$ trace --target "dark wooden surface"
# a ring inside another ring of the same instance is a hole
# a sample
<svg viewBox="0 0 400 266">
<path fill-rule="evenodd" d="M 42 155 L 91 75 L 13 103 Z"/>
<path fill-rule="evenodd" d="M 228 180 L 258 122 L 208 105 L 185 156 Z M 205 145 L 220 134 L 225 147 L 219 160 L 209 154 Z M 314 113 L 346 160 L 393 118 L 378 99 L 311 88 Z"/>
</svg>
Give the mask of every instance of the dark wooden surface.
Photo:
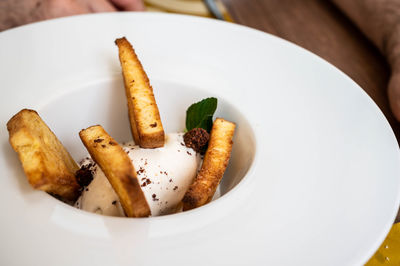
<svg viewBox="0 0 400 266">
<path fill-rule="evenodd" d="M 337 67 L 349 76 L 364 89 L 377 104 L 386 116 L 394 131 L 399 142 L 400 139 L 400 123 L 396 121 L 390 110 L 387 97 L 387 85 L 390 74 L 390 69 L 382 55 L 378 51 L 351 22 L 348 18 L 341 13 L 332 3 L 326 0 L 222 0 L 236 23 L 241 24 L 267 32 L 285 39 L 297 44 L 320 56 Z M 400 211 L 396 220 L 400 222 Z"/>
</svg>

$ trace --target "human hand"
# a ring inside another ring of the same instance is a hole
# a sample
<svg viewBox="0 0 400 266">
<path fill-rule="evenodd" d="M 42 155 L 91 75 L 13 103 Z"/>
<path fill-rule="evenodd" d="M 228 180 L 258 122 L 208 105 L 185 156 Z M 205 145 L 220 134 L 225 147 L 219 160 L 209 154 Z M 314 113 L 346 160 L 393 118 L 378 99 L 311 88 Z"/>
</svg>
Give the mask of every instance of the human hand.
<svg viewBox="0 0 400 266">
<path fill-rule="evenodd" d="M 143 11 L 145 8 L 142 0 L 109 0 L 111 3 L 122 11 Z"/>
<path fill-rule="evenodd" d="M 400 5 L 398 0 L 354 0 L 350 1 L 346 0 L 330 0 L 336 5 L 353 21 L 380 50 L 387 60 L 391 68 L 391 77 L 388 86 L 388 97 L 392 112 L 398 121 L 400 121 L 400 19 Z"/>
<path fill-rule="evenodd" d="M 392 28 L 392 30 L 386 35 L 384 48 L 384 52 L 391 67 L 391 75 L 390 80 L 388 86 L 388 94 L 390 106 L 393 113 L 397 120 L 400 121 L 400 22 L 397 22 Z M 400 15 L 400 6 L 398 12 Z"/>
<path fill-rule="evenodd" d="M 17 0 L 0 0 L 0 31 L 10 28 L 34 22 L 60 17 L 89 13 L 120 11 L 141 11 L 145 9 L 142 0 Z"/>
</svg>

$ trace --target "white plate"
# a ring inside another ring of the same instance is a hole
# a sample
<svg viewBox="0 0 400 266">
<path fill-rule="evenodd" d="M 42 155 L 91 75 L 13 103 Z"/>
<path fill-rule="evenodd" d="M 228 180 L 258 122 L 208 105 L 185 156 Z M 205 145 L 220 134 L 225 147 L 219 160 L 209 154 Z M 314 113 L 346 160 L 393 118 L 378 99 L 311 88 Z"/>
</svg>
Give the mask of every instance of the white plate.
<svg viewBox="0 0 400 266">
<path fill-rule="evenodd" d="M 399 204 L 400 186 L 399 150 L 393 132 L 381 112 L 363 90 L 344 74 L 318 57 L 292 44 L 267 34 L 244 27 L 212 20 L 183 16 L 146 13 L 117 13 L 73 17 L 39 23 L 0 33 L 1 142 L 0 171 L 0 206 L 3 214 L 0 221 L 1 251 L 0 265 L 138 265 L 360 265 L 369 258 L 382 242 L 392 223 Z M 36 109 L 78 161 L 85 153 L 77 134 L 81 128 L 100 123 L 119 141 L 130 137 L 119 64 L 114 39 L 125 35 L 133 44 L 152 82 L 167 132 L 183 129 L 184 111 L 194 100 L 213 95 L 220 99 L 218 114 L 238 123 L 238 130 L 235 139 L 235 149 L 225 182 L 221 188 L 223 196 L 204 207 L 186 213 L 145 219 L 111 218 L 79 211 L 39 191 L 34 191 L 27 182 L 16 155 L 8 143 L 5 124 L 12 115 L 26 107 Z"/>
</svg>

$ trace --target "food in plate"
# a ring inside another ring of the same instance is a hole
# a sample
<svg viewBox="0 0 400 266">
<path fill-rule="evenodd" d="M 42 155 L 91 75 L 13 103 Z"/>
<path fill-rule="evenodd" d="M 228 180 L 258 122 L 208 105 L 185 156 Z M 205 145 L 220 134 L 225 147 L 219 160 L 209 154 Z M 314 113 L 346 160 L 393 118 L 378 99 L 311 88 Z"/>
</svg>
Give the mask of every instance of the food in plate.
<svg viewBox="0 0 400 266">
<path fill-rule="evenodd" d="M 90 155 L 81 162 L 80 169 L 56 137 L 34 111 L 22 111 L 9 121 L 10 142 L 18 153 L 26 173 L 33 187 L 41 189 L 67 200 L 74 200 L 79 197 L 74 204 L 77 208 L 100 214 L 114 216 L 142 217 L 155 216 L 174 213 L 181 210 L 185 211 L 204 205 L 211 200 L 224 173 L 230 157 L 235 124 L 219 117 L 213 122 L 212 118 L 217 106 L 217 98 L 207 98 L 190 106 L 186 113 L 186 133 L 173 133 L 165 134 L 154 95 L 147 76 L 131 45 L 125 37 L 116 40 L 121 64 L 132 134 L 135 141 L 120 145 L 99 125 L 89 127 L 80 131 L 79 135 Z M 31 173 L 25 169 L 35 169 L 39 174 L 38 181 L 31 181 Z M 39 159 L 31 157 L 43 151 L 46 155 L 35 168 Z M 50 173 L 40 169 L 48 169 L 55 170 Z M 204 163 L 200 159 L 205 151 Z"/>
<path fill-rule="evenodd" d="M 125 90 L 128 106 L 128 111 L 132 134 L 135 142 L 142 148 L 153 148 L 162 147 L 164 144 L 164 131 L 159 112 L 149 80 L 132 46 L 125 37 L 116 40 L 115 42 L 119 50 L 119 56 L 124 80 Z"/>
<path fill-rule="evenodd" d="M 133 165 L 129 157 L 118 143 L 100 126 L 92 126 L 79 132 L 79 136 L 93 159 L 100 167 L 105 174 L 113 188 L 119 197 L 122 206 L 125 212 L 128 217 L 146 217 L 150 215 L 150 209 L 142 191 Z"/>
<path fill-rule="evenodd" d="M 183 133 L 170 133 L 166 135 L 164 147 L 152 149 L 143 149 L 131 142 L 120 144 L 131 160 L 136 172 L 141 188 L 150 207 L 152 216 L 157 216 L 176 212 L 180 201 L 195 177 L 201 161 L 200 154 L 185 146 L 183 139 Z M 86 157 L 81 163 L 84 169 L 92 174 L 93 180 L 90 184 L 83 189 L 82 194 L 75 206 L 87 211 L 114 216 L 125 216 L 120 204 L 120 200 L 101 169 L 90 157 Z"/>
<path fill-rule="evenodd" d="M 232 141 L 233 136 L 236 125 L 233 123 L 218 117 L 214 122 L 212 128 L 209 142 L 200 171 L 196 177 L 194 183 L 190 186 L 183 199 L 183 210 L 186 211 L 203 205 L 210 202 L 222 178 L 229 161 L 233 142 Z"/>
<path fill-rule="evenodd" d="M 17 152 L 25 173 L 29 182 L 33 188 L 45 191 L 51 194 L 59 196 L 66 200 L 75 200 L 79 195 L 79 186 L 75 178 L 75 173 L 79 168 L 71 156 L 62 144 L 41 118 L 35 110 L 23 109 L 15 115 L 8 121 L 7 126 L 9 133 L 9 141 L 14 150 Z"/>
</svg>

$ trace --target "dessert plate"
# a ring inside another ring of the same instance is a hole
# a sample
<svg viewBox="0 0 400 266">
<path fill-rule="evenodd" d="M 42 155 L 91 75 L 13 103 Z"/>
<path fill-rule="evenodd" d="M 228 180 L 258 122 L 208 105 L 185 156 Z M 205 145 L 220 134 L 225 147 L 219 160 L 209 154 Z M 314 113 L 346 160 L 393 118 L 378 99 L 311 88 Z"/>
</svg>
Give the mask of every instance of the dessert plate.
<svg viewBox="0 0 400 266">
<path fill-rule="evenodd" d="M 400 194 L 400 160 L 397 142 L 388 122 L 375 104 L 359 86 L 337 69 L 317 56 L 286 41 L 253 29 L 214 20 L 186 16 L 146 13 L 112 13 L 71 17 L 33 24 L 0 33 L 1 143 L 0 168 L 0 206 L 3 213 L 0 223 L 1 265 L 76 265 L 362 265 L 375 252 L 389 230 L 399 206 Z M 78 137 L 79 130 L 94 124 L 102 124 L 117 141 L 131 140 L 117 52 L 113 40 L 125 35 L 135 47 L 154 88 L 166 132 L 184 130 L 185 109 L 195 101 L 210 96 L 219 97 L 218 115 L 238 124 L 231 163 L 220 187 L 221 197 L 202 207 L 188 212 L 160 217 L 139 219 L 106 217 L 78 210 L 30 187 L 15 153 L 8 144 L 7 121 L 22 108 L 36 109 L 78 162 L 86 153 Z"/>
</svg>

